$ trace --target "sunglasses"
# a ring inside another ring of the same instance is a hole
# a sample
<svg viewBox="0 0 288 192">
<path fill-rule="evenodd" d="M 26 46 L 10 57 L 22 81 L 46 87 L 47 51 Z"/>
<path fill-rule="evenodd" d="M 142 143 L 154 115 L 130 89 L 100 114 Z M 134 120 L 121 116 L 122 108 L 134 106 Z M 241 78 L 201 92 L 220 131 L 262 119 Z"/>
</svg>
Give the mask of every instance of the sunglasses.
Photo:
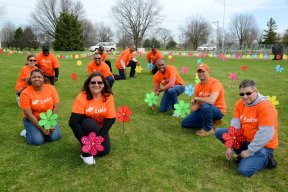
<svg viewBox="0 0 288 192">
<path fill-rule="evenodd" d="M 27 60 L 31 62 L 36 62 L 36 60 Z"/>
<path fill-rule="evenodd" d="M 255 90 L 251 92 L 242 93 L 238 94 L 243 97 L 245 95 L 250 96 L 254 91 L 255 93 Z"/>
<path fill-rule="evenodd" d="M 93 59 L 99 60 L 103 59 L 101 58 L 95 58 Z"/>
<path fill-rule="evenodd" d="M 104 83 L 101 81 L 91 81 L 90 84 L 95 85 L 97 82 L 98 85 L 102 85 Z"/>
</svg>

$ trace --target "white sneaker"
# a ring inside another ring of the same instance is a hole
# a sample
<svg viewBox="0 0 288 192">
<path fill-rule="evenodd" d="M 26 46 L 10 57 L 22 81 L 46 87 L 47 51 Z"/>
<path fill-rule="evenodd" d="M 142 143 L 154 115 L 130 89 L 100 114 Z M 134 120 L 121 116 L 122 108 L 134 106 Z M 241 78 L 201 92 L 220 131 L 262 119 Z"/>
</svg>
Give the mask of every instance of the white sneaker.
<svg viewBox="0 0 288 192">
<path fill-rule="evenodd" d="M 20 98 L 17 94 L 16 96 L 16 100 L 19 107 L 20 107 Z"/>
<path fill-rule="evenodd" d="M 87 157 L 83 157 L 81 154 L 80 156 L 83 160 L 85 164 L 90 165 L 94 165 L 95 163 L 94 157 L 92 156 Z"/>
<path fill-rule="evenodd" d="M 181 117 L 179 115 L 174 112 L 172 115 L 172 117 Z"/>
<path fill-rule="evenodd" d="M 27 138 L 26 137 L 26 130 L 25 129 L 20 132 L 20 136 Z"/>
</svg>

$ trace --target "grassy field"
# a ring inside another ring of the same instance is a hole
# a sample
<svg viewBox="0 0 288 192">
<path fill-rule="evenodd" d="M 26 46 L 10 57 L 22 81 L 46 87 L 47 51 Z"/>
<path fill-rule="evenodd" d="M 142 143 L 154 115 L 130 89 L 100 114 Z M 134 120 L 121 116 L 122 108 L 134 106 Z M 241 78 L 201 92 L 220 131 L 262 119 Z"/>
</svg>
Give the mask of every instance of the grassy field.
<svg viewBox="0 0 288 192">
<path fill-rule="evenodd" d="M 182 119 L 171 116 L 173 112 L 162 113 L 150 110 L 144 101 L 145 95 L 153 90 L 152 75 L 148 73 L 144 56 L 138 56 L 144 70 L 136 78 L 115 82 L 113 89 L 116 107 L 126 105 L 134 112 L 130 123 L 125 124 L 125 133 L 122 132 L 122 124 L 116 122 L 110 131 L 110 137 L 112 144 L 112 150 L 108 156 L 101 158 L 96 158 L 96 166 L 86 166 L 80 158 L 80 145 L 74 136 L 68 124 L 73 102 L 87 76 L 87 65 L 91 58 L 80 59 L 84 63 L 80 66 L 76 65 L 76 59 L 60 59 L 61 66 L 59 80 L 55 85 L 60 97 L 59 122 L 63 138 L 57 142 L 48 143 L 41 146 L 30 146 L 19 134 L 23 127 L 20 108 L 16 104 L 14 87 L 20 71 L 26 59 L 26 55 L 18 54 L 9 55 L 2 53 L 0 57 L 0 82 L 1 86 L 0 99 L 1 112 L 0 117 L 0 149 L 1 153 L 0 164 L 0 191 L 262 191 L 286 191 L 288 186 L 287 161 L 288 140 L 287 136 L 288 112 L 288 97 L 286 91 L 288 87 L 288 61 L 254 60 L 228 60 L 224 62 L 220 59 L 206 58 L 202 60 L 209 65 L 211 70 L 211 76 L 221 80 L 224 86 L 228 111 L 220 127 L 227 127 L 232 116 L 234 103 L 238 100 L 238 86 L 240 81 L 246 78 L 255 79 L 259 91 L 265 95 L 275 95 L 280 103 L 277 107 L 279 114 L 279 148 L 275 151 L 274 155 L 278 163 L 278 168 L 273 170 L 264 170 L 249 178 L 245 178 L 237 174 L 235 163 L 230 170 L 224 154 L 226 149 L 214 136 L 202 138 L 195 135 L 195 130 L 181 130 L 180 123 Z M 182 66 L 188 66 L 189 72 L 182 76 L 185 81 L 194 85 L 194 80 L 197 63 L 197 58 L 191 57 L 174 57 L 175 62 L 167 62 L 174 65 L 180 70 Z M 231 72 L 236 72 L 239 79 L 233 83 L 228 77 Z M 78 82 L 72 82 L 71 75 L 74 71 L 78 74 Z M 276 73 L 275 67 L 279 64 L 285 69 L 280 74 Z M 188 101 L 190 96 L 183 94 L 179 98 Z M 243 65 L 247 65 L 248 69 L 244 72 L 239 68 Z M 112 61 L 116 74 L 115 57 Z"/>
</svg>

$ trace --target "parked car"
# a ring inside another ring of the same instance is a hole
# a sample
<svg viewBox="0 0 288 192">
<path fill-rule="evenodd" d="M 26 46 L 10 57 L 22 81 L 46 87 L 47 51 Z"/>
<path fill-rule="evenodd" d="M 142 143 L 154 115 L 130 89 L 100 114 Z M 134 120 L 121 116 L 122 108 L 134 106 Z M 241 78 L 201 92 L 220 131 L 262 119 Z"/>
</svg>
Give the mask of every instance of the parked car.
<svg viewBox="0 0 288 192">
<path fill-rule="evenodd" d="M 198 51 L 216 51 L 217 50 L 217 46 L 214 44 L 205 44 L 201 45 L 199 48 L 198 46 Z"/>
<path fill-rule="evenodd" d="M 104 51 L 113 51 L 117 50 L 116 44 L 113 42 L 100 42 L 95 45 L 90 47 L 89 50 L 92 51 L 97 51 L 100 46 L 103 46 L 104 47 Z"/>
</svg>

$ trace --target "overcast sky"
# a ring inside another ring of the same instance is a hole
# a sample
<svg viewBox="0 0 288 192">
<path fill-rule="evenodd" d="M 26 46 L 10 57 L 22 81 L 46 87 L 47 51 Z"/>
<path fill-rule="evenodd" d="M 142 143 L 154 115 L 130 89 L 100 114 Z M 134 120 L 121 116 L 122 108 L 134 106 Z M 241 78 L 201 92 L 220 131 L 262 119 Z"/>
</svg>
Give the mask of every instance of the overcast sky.
<svg viewBox="0 0 288 192">
<path fill-rule="evenodd" d="M 202 16 L 216 29 L 217 24 L 212 23 L 219 21 L 219 27 L 223 27 L 224 0 L 159 0 L 163 7 L 162 15 L 164 16 L 162 22 L 161 27 L 163 27 L 171 30 L 176 37 L 179 33 L 179 26 L 185 24 L 186 18 L 197 14 Z M 225 29 L 229 28 L 231 18 L 236 14 L 252 14 L 256 19 L 260 30 L 267 29 L 267 21 L 272 17 L 278 26 L 277 33 L 283 33 L 285 29 L 288 29 L 288 0 L 225 0 L 225 17 L 224 21 Z M 30 13 L 35 10 L 35 4 L 36 0 L 0 0 L 0 4 L 1 4 L 6 6 L 6 13 L 0 20 L 0 29 L 6 21 L 10 21 L 16 25 L 16 27 L 21 26 L 29 25 L 31 21 Z M 114 27 L 111 15 L 111 7 L 115 4 L 117 0 L 82 0 L 87 18 L 94 22 L 98 22 L 102 21 L 106 24 L 109 24 L 114 31 L 116 31 Z"/>
</svg>

